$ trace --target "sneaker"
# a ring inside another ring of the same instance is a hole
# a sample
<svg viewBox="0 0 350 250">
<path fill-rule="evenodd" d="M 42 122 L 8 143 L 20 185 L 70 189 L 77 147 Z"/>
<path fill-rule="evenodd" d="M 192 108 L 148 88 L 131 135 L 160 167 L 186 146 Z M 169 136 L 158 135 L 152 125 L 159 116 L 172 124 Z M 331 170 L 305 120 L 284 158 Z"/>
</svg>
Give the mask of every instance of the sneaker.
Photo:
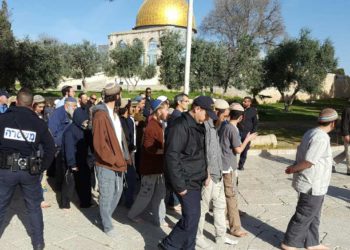
<svg viewBox="0 0 350 250">
<path fill-rule="evenodd" d="M 202 249 L 210 249 L 211 247 L 211 245 L 203 238 L 205 237 L 200 237 L 196 239 L 196 246 Z"/>
<path fill-rule="evenodd" d="M 231 245 L 237 245 L 238 243 L 238 241 L 236 240 L 232 240 L 226 237 L 216 237 L 215 242 L 217 243 L 215 244 L 222 245 L 226 245 L 224 244 Z"/>
<path fill-rule="evenodd" d="M 117 237 L 117 233 L 115 229 L 113 229 L 107 232 L 105 232 L 107 236 L 112 237 L 110 238 L 114 238 Z"/>
</svg>

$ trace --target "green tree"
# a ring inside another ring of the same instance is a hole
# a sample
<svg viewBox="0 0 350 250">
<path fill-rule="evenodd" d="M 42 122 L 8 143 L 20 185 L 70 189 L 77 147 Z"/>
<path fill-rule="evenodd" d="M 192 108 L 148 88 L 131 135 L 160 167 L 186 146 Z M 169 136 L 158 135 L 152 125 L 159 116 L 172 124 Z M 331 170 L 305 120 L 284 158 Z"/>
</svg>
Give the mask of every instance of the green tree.
<svg viewBox="0 0 350 250">
<path fill-rule="evenodd" d="M 218 58 L 218 47 L 217 43 L 213 42 L 209 42 L 202 39 L 195 39 L 192 44 L 191 67 L 191 89 L 201 89 L 203 93 L 208 87 L 213 95 L 214 90 L 214 86 L 218 86 L 217 79 L 217 70 L 218 66 L 222 63 L 221 58 Z"/>
<path fill-rule="evenodd" d="M 264 87 L 261 80 L 262 73 L 262 61 L 259 57 L 259 47 L 253 41 L 252 37 L 248 36 L 244 36 L 237 40 L 237 47 L 234 49 L 226 44 L 224 43 L 219 43 L 216 50 L 215 71 L 218 86 L 223 87 L 223 93 L 224 95 L 229 87 L 233 86 L 239 89 L 244 89 L 253 94 L 254 98 Z"/>
<path fill-rule="evenodd" d="M 281 94 L 282 98 L 285 103 L 286 111 L 293 102 L 300 90 L 310 94 L 317 94 L 321 92 L 323 86 L 323 82 L 327 74 L 334 71 L 337 65 L 334 48 L 330 40 L 328 39 L 321 44 L 319 40 L 311 38 L 309 30 L 305 29 L 301 30 L 299 38 L 284 41 L 276 48 L 268 53 L 264 63 L 265 75 L 265 86 L 271 86 L 276 87 Z"/>
<path fill-rule="evenodd" d="M 69 65 L 71 68 L 71 72 L 70 76 L 77 79 L 82 79 L 83 86 L 85 87 L 85 78 L 92 76 L 97 72 L 100 61 L 100 55 L 97 50 L 96 46 L 92 44 L 88 41 L 84 40 L 81 44 L 75 44 L 71 46 L 66 47 L 68 54 L 67 54 Z"/>
<path fill-rule="evenodd" d="M 145 65 L 142 59 L 144 52 L 144 47 L 141 41 L 136 41 L 132 44 L 124 47 L 118 46 L 110 52 L 110 62 L 106 65 L 105 70 L 108 76 L 112 76 L 116 75 L 123 79 L 127 85 L 127 89 L 129 90 L 129 86 L 131 86 L 135 89 L 140 80 L 151 79 L 156 75 L 156 67 L 153 65 Z"/>
<path fill-rule="evenodd" d="M 346 74 L 344 68 L 337 68 L 333 73 L 338 75 L 345 76 Z"/>
<path fill-rule="evenodd" d="M 50 88 L 55 88 L 58 84 L 61 79 L 62 75 L 62 63 L 59 48 L 50 42 L 44 41 L 33 42 L 27 39 L 17 43 L 17 53 L 16 57 L 17 77 L 22 87 L 27 87 L 33 89 L 39 88 L 43 89 Z"/>
<path fill-rule="evenodd" d="M 165 32 L 160 38 L 160 43 L 161 55 L 158 61 L 158 64 L 160 68 L 160 74 L 159 79 L 160 83 L 166 86 L 170 89 L 178 89 L 183 86 L 184 82 L 185 60 L 185 48 L 184 44 L 181 40 L 180 34 L 176 32 Z"/>
<path fill-rule="evenodd" d="M 9 20 L 10 15 L 8 9 L 6 0 L 2 0 L 2 5 L 0 11 L 0 88 L 14 89 L 15 85 L 16 72 L 15 63 L 15 52 L 16 54 L 15 39 L 11 28 L 11 24 Z"/>
</svg>

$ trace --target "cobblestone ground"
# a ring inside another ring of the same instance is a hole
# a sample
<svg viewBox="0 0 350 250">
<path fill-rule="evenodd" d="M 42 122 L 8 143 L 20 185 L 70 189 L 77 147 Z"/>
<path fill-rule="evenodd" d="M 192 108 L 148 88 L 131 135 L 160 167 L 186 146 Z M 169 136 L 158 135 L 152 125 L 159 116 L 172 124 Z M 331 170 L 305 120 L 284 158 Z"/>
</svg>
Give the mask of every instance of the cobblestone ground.
<svg viewBox="0 0 350 250">
<path fill-rule="evenodd" d="M 249 236 L 239 240 L 236 246 L 228 246 L 222 249 L 249 249 L 253 250 L 278 249 L 289 220 L 294 212 L 297 199 L 296 193 L 291 187 L 291 177 L 284 174 L 285 167 L 293 162 L 291 156 L 273 156 L 266 154 L 258 156 L 251 156 L 247 162 L 246 170 L 239 173 L 239 207 L 248 214 L 241 219 L 244 229 L 249 232 Z M 158 228 L 147 222 L 140 224 L 130 222 L 126 217 L 127 210 L 123 206 L 119 206 L 115 213 L 115 226 L 120 235 L 116 238 L 112 239 L 106 236 L 102 231 L 97 207 L 86 209 L 79 209 L 73 205 L 71 211 L 67 212 L 58 209 L 55 193 L 50 189 L 45 195 L 47 200 L 51 203 L 53 207 L 44 210 L 44 216 L 46 249 L 54 250 L 58 249 L 77 250 L 130 249 L 134 250 L 143 249 L 156 250 L 158 241 L 171 231 L 167 228 Z M 338 173 L 333 174 L 332 181 L 323 208 L 320 229 L 320 237 L 323 243 L 334 249 L 340 250 L 350 249 L 350 176 L 345 175 L 346 170 L 344 164 L 340 164 L 337 168 Z M 0 249 L 31 249 L 30 240 L 26 228 L 23 224 L 27 225 L 21 195 L 17 192 L 6 217 L 5 230 L 0 239 Z M 220 249 L 214 245 L 214 229 L 211 223 L 213 217 L 209 214 L 206 218 L 208 222 L 205 227 L 205 234 L 214 249 Z M 176 221 L 177 215 L 170 212 L 168 216 L 169 220 Z"/>
</svg>

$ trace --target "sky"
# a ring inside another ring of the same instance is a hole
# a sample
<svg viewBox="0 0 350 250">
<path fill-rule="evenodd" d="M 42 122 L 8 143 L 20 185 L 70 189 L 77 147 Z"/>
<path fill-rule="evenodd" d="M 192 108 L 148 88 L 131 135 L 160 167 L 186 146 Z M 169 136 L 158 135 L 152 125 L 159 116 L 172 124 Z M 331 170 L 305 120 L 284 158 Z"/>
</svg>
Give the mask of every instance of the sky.
<svg viewBox="0 0 350 250">
<path fill-rule="evenodd" d="M 126 31 L 130 30 L 135 26 L 136 16 L 143 0 L 115 0 L 111 2 L 107 0 L 7 0 L 11 14 L 12 29 L 16 37 L 20 39 L 24 38 L 28 36 L 32 39 L 36 39 L 41 35 L 46 35 L 57 38 L 63 42 L 70 43 L 76 43 L 80 42 L 84 39 L 88 40 L 98 45 L 108 44 L 108 34 L 115 32 Z M 311 29 L 313 37 L 322 40 L 330 38 L 335 47 L 338 60 L 338 67 L 344 68 L 347 74 L 350 74 L 350 46 L 348 46 L 350 39 L 350 20 L 349 16 L 350 0 L 281 0 L 282 14 L 283 15 L 287 36 L 294 37 L 298 36 L 300 29 L 306 27 Z M 208 14 L 213 7 L 213 0 L 194 0 L 194 12 L 196 19 L 196 23 L 200 24 L 202 19 Z"/>
</svg>

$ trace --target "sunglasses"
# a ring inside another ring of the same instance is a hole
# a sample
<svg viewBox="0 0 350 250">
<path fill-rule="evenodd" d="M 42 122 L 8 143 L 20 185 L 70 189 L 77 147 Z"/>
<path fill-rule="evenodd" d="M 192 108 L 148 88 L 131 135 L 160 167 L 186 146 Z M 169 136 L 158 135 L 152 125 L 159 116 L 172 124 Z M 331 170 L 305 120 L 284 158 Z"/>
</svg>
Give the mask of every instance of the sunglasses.
<svg viewBox="0 0 350 250">
<path fill-rule="evenodd" d="M 98 99 L 94 98 L 90 98 L 91 100 L 96 101 Z"/>
</svg>

